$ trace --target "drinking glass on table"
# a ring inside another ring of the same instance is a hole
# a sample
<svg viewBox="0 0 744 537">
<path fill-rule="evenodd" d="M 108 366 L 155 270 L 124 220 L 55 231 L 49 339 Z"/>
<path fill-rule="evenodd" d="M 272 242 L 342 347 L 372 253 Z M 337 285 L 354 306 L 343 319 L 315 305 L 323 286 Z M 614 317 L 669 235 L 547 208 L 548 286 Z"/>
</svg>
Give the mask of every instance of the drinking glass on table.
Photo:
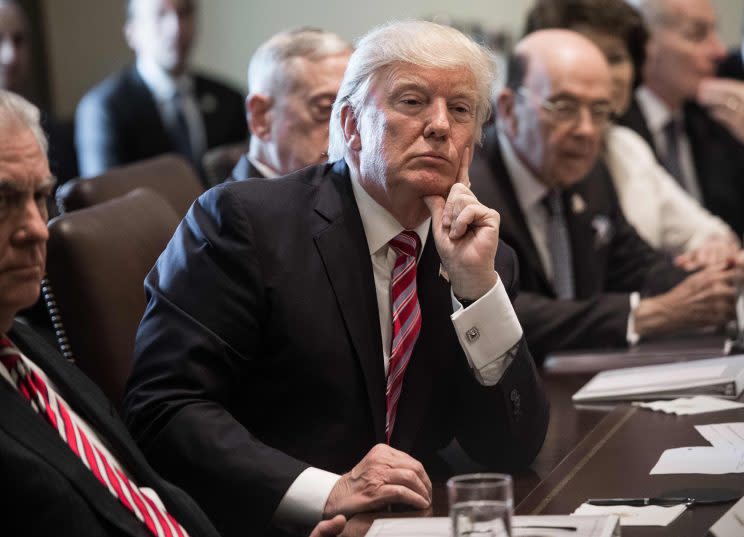
<svg viewBox="0 0 744 537">
<path fill-rule="evenodd" d="M 513 504 L 512 479 L 510 475 L 493 473 L 478 473 L 456 476 L 448 480 L 447 485 L 449 508 L 453 537 L 511 537 L 511 520 Z"/>
</svg>

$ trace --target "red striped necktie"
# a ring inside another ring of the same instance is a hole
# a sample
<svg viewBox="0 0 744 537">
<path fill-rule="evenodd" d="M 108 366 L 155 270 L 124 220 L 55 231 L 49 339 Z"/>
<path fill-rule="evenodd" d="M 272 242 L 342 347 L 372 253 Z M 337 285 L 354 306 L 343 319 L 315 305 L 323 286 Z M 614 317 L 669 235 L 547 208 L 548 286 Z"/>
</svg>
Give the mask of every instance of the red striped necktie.
<svg viewBox="0 0 744 537">
<path fill-rule="evenodd" d="M 396 418 L 398 403 L 400 397 L 405 371 L 410 359 L 421 328 L 421 312 L 417 296 L 416 283 L 416 264 L 421 245 L 418 234 L 412 231 L 405 230 L 388 242 L 397 255 L 392 273 L 391 285 L 392 322 L 393 328 L 390 358 L 388 367 L 386 393 L 386 437 L 389 445 Z"/>
<path fill-rule="evenodd" d="M 70 448 L 93 473 L 104 486 L 155 535 L 159 537 L 188 537 L 187 533 L 174 518 L 158 505 L 123 473 L 88 437 L 87 433 L 73 420 L 67 403 L 49 387 L 35 371 L 27 367 L 21 358 L 19 352 L 7 337 L 1 337 L 0 342 L 0 362 L 6 367 L 18 390 L 38 414 L 55 429 Z"/>
</svg>

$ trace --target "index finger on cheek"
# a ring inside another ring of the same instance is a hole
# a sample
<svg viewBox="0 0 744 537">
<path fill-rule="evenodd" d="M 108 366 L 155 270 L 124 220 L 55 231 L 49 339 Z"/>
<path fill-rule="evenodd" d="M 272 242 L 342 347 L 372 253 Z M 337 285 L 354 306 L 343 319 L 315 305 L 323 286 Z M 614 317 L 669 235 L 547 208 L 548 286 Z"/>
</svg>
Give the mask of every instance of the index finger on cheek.
<svg viewBox="0 0 744 537">
<path fill-rule="evenodd" d="M 468 172 L 470 161 L 470 154 L 471 150 L 470 146 L 466 146 L 463 151 L 457 178 L 456 182 L 470 188 L 470 182 Z"/>
</svg>

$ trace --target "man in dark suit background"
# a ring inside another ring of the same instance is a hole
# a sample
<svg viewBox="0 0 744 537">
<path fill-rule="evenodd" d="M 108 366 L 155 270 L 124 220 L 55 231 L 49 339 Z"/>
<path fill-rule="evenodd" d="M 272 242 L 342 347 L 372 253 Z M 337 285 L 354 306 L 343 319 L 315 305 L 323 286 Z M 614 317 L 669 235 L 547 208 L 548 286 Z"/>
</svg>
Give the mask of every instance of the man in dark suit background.
<svg viewBox="0 0 744 537">
<path fill-rule="evenodd" d="M 210 190 L 196 202 L 146 281 L 148 305 L 137 336 L 135 363 L 125 402 L 128 424 L 154 466 L 196 496 L 223 535 L 265 534 L 315 523 L 320 517 L 376 510 L 398 502 L 420 509 L 431 505 L 429 473 L 437 463 L 436 451 L 456 438 L 469 455 L 485 465 L 507 471 L 528 465 L 541 447 L 547 425 L 547 404 L 510 301 L 518 291 L 514 251 L 499 241 L 498 214 L 480 204 L 468 188 L 467 167 L 487 114 L 494 75 L 490 54 L 456 30 L 424 21 L 388 24 L 367 34 L 351 57 L 331 116 L 329 162 L 276 179 L 229 182 Z M 246 503 L 260 508 L 253 517 L 242 513 Z"/>
<path fill-rule="evenodd" d="M 352 45 L 333 33 L 313 28 L 299 28 L 274 35 L 257 49 L 251 59 L 248 70 L 249 94 L 246 101 L 246 111 L 251 137 L 248 152 L 242 156 L 232 172 L 230 180 L 242 180 L 251 177 L 273 178 L 287 174 L 313 164 L 325 162 L 327 158 L 329 120 L 332 107 L 352 50 Z"/>
<path fill-rule="evenodd" d="M 174 151 L 186 156 L 201 171 L 201 157 L 206 150 L 218 146 L 244 141 L 247 135 L 242 95 L 215 80 L 190 72 L 188 61 L 196 30 L 196 0 L 128 0 L 125 37 L 137 56 L 136 64 L 114 74 L 89 91 L 80 102 L 76 116 L 76 143 L 81 176 L 91 176 L 99 174 L 111 167 L 152 157 L 164 153 Z"/>
<path fill-rule="evenodd" d="M 717 63 L 723 59 L 725 50 L 716 30 L 716 16 L 711 0 L 632 0 L 643 16 L 650 33 L 646 63 L 642 72 L 643 83 L 636 89 L 634 101 L 620 122 L 638 132 L 654 149 L 659 161 L 682 186 L 708 209 L 728 223 L 739 236 L 744 232 L 744 213 L 741 209 L 744 198 L 744 145 L 732 133 L 725 120 L 744 105 L 740 99 L 730 99 L 728 86 L 713 79 Z M 734 114 L 740 124 L 741 118 Z"/>
<path fill-rule="evenodd" d="M 0 422 L 0 471 L 11 490 L 3 498 L 3 532 L 12 535 L 112 536 L 181 535 L 184 529 L 193 537 L 219 535 L 191 497 L 159 477 L 146 461 L 110 403 L 92 381 L 25 325 L 13 320 L 16 313 L 36 300 L 44 270 L 48 237 L 46 203 L 54 185 L 45 154 L 46 141 L 40 126 L 38 109 L 20 97 L 0 89 L 0 245 Z M 341 517 L 318 526 L 311 537 L 327 537 L 337 534 L 344 525 Z"/>
<path fill-rule="evenodd" d="M 515 304 L 529 344 L 538 360 L 553 351 L 572 348 L 620 346 L 654 334 L 720 324 L 732 318 L 736 270 L 715 266 L 687 278 L 663 255 L 651 249 L 625 220 L 607 171 L 597 165 L 602 131 L 610 119 L 610 73 L 602 53 L 586 38 L 568 30 L 542 30 L 527 37 L 518 44 L 507 86 L 498 97 L 498 128 L 489 128 L 482 151 L 477 151 L 471 171 L 474 192 L 483 203 L 500 211 L 503 237 L 515 248 L 520 260 L 520 283 L 522 290 Z"/>
</svg>

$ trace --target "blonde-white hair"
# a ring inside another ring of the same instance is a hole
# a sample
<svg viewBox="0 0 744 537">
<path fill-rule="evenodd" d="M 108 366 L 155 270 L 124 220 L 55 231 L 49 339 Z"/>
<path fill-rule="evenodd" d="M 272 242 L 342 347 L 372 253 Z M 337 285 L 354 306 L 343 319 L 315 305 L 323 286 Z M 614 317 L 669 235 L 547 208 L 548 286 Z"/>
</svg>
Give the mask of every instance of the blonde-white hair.
<svg viewBox="0 0 744 537">
<path fill-rule="evenodd" d="M 467 68 L 473 73 L 477 95 L 476 112 L 477 127 L 476 138 L 480 139 L 482 124 L 488 119 L 491 109 L 491 100 L 496 74 L 494 57 L 492 53 L 456 29 L 431 22 L 411 20 L 407 21 L 393 21 L 372 30 L 359 40 L 356 50 L 351 57 L 333 107 L 329 135 L 329 161 L 338 160 L 344 156 L 344 135 L 341 123 L 341 109 L 349 107 L 356 112 L 365 104 L 371 88 L 371 81 L 377 73 L 397 63 L 443 69 Z"/>
<path fill-rule="evenodd" d="M 46 154 L 48 147 L 47 139 L 41 126 L 40 121 L 40 112 L 37 107 L 19 95 L 7 90 L 0 89 L 0 127 L 6 130 L 12 127 L 24 127 L 30 130 L 38 142 L 43 153 Z"/>
</svg>

